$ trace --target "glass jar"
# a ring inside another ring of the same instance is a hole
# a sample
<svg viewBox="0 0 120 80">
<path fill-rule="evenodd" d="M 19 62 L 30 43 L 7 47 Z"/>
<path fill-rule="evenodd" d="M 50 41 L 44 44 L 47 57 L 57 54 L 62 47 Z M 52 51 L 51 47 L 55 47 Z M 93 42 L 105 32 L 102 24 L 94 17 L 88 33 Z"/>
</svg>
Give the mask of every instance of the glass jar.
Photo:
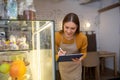
<svg viewBox="0 0 120 80">
<path fill-rule="evenodd" d="M 25 21 L 26 20 L 35 20 L 35 12 L 31 10 L 25 10 L 23 13 Z"/>
</svg>

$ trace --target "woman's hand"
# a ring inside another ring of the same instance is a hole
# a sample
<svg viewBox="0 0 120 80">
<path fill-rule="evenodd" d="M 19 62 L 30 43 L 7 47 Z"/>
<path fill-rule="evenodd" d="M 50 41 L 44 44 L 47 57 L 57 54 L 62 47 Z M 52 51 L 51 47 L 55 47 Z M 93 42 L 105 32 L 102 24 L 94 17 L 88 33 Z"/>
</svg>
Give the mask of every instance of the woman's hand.
<svg viewBox="0 0 120 80">
<path fill-rule="evenodd" d="M 76 62 L 81 62 L 82 61 L 82 57 L 80 58 L 73 58 L 72 60 Z"/>
<path fill-rule="evenodd" d="M 60 47 L 58 54 L 58 56 L 65 55 L 66 53 L 66 51 L 63 51 Z"/>
</svg>

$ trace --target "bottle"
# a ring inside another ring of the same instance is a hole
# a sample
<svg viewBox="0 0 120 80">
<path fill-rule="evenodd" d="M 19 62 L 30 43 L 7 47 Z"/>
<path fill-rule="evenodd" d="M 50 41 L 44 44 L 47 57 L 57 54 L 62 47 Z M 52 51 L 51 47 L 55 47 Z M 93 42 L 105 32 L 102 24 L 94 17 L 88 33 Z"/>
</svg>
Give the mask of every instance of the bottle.
<svg viewBox="0 0 120 80">
<path fill-rule="evenodd" d="M 29 5 L 28 8 L 29 9 L 24 10 L 23 14 L 25 19 L 28 20 L 35 20 L 35 10 L 33 5 Z"/>
<path fill-rule="evenodd" d="M 4 9 L 5 5 L 4 1 L 0 1 L 0 19 L 2 19 L 3 18 L 5 13 L 3 12 L 5 12 Z"/>
<path fill-rule="evenodd" d="M 18 11 L 17 2 L 16 0 L 8 0 L 7 5 L 7 15 L 9 18 L 10 19 L 17 19 L 18 13 L 17 9 Z"/>
</svg>

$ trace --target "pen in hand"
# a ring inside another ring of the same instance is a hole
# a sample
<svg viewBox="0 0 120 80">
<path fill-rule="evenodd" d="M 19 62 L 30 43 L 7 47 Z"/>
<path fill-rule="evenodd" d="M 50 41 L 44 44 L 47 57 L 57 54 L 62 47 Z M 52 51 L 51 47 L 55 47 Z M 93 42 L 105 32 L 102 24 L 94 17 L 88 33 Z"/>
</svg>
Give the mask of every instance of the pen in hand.
<svg viewBox="0 0 120 80">
<path fill-rule="evenodd" d="M 63 51 L 60 47 L 58 53 L 59 56 L 67 54 L 66 53 L 66 51 Z"/>
</svg>

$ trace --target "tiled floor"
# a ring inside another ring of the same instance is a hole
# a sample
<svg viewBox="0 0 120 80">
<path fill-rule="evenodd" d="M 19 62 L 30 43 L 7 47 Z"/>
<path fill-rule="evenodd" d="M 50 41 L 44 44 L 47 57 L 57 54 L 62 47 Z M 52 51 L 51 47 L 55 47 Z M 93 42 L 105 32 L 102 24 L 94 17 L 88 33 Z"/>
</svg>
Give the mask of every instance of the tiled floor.
<svg viewBox="0 0 120 80">
<path fill-rule="evenodd" d="M 116 80 L 120 80 L 120 79 L 116 79 L 116 78 L 120 78 L 120 74 L 117 75 L 119 76 L 114 76 L 114 71 L 113 71 L 109 69 L 105 69 L 105 71 L 100 73 L 100 80 L 111 80 L 109 79 Z M 95 80 L 95 77 L 93 73 L 92 72 L 90 76 L 88 75 L 86 75 L 86 80 Z M 56 76 L 57 80 L 61 80 L 60 77 L 58 70 L 57 73 L 57 78 Z"/>
</svg>

